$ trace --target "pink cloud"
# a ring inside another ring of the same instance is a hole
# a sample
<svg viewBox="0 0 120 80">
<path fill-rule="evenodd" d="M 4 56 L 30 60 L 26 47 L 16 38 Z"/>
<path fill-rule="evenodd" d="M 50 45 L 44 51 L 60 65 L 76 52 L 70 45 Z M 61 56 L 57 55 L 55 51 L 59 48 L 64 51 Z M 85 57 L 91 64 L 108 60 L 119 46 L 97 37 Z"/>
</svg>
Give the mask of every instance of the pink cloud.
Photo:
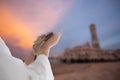
<svg viewBox="0 0 120 80">
<path fill-rule="evenodd" d="M 14 7 L 12 7 L 14 11 L 16 14 L 16 16 L 23 21 L 24 21 L 25 24 L 34 30 L 34 33 L 32 33 L 36 36 L 42 33 L 44 33 L 51 30 L 61 21 L 62 17 L 64 14 L 68 9 L 71 5 L 73 1 L 74 0 L 65 0 L 67 1 L 61 0 L 45 0 L 35 1 L 29 0 L 31 1 L 26 1 L 26 4 L 22 5 L 22 6 L 20 5 L 16 7 L 12 6 Z M 16 2 L 16 6 L 18 4 L 20 4 Z M 19 9 L 19 10 L 17 9 L 18 7 Z M 24 2 L 23 0 L 21 2 L 23 1 Z"/>
<path fill-rule="evenodd" d="M 0 36 L 1 36 L 6 40 L 9 45 L 13 46 L 17 46 L 19 47 L 15 49 L 17 50 L 15 51 L 12 52 L 17 52 L 18 49 L 20 51 L 19 49 L 23 48 L 23 52 L 25 51 L 26 53 L 25 49 L 30 49 L 33 43 L 33 40 L 39 35 L 47 32 L 54 29 L 53 28 L 61 21 L 62 17 L 64 14 L 68 9 L 71 5 L 73 1 L 74 0 L 65 0 L 67 1 L 61 0 L 56 0 L 58 1 L 50 0 L 36 0 L 38 1 L 32 0 L 10 0 L 12 1 L 6 0 L 1 0 L 0 7 L 1 12 L 0 15 Z M 12 49 L 13 51 L 13 48 Z"/>
</svg>

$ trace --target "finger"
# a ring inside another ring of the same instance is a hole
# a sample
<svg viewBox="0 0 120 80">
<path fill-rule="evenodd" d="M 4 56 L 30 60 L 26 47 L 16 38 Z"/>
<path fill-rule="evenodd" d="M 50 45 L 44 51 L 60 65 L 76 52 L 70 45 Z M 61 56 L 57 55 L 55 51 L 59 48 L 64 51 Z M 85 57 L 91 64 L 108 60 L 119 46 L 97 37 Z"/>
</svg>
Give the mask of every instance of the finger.
<svg viewBox="0 0 120 80">
<path fill-rule="evenodd" d="M 63 32 L 63 30 L 61 30 L 56 34 L 55 35 L 56 38 L 60 38 Z"/>
<path fill-rule="evenodd" d="M 54 34 L 53 38 L 56 42 L 56 44 L 59 40 L 63 32 L 63 30 L 60 30 L 58 33 Z"/>
<path fill-rule="evenodd" d="M 45 34 L 41 34 L 43 35 L 38 36 L 36 40 L 37 41 L 33 41 L 35 42 L 33 43 L 40 42 L 45 38 Z"/>
<path fill-rule="evenodd" d="M 54 32 L 51 32 L 53 31 L 49 32 L 48 31 L 47 35 Z"/>
<path fill-rule="evenodd" d="M 57 34 L 57 35 L 61 36 L 63 32 L 62 28 Z"/>
<path fill-rule="evenodd" d="M 42 39 L 47 35 L 43 34 L 37 37 L 39 38 L 36 39 L 41 40 Z"/>
<path fill-rule="evenodd" d="M 46 35 L 45 40 L 46 41 L 50 39 L 54 34 L 55 33 L 51 32 L 50 33 Z"/>
<path fill-rule="evenodd" d="M 43 42 L 45 38 L 45 34 L 44 34 L 40 36 L 39 35 L 36 41 L 34 43 L 33 47 L 34 49 L 40 46 L 42 42 Z"/>
</svg>

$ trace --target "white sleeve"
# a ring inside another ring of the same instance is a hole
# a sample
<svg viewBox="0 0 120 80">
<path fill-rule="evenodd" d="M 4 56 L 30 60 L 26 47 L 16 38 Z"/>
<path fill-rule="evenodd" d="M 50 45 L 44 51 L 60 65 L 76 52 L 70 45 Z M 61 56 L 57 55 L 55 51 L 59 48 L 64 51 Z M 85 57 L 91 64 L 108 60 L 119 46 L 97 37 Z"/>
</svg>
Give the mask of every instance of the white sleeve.
<svg viewBox="0 0 120 80">
<path fill-rule="evenodd" d="M 0 80 L 29 80 L 29 76 L 28 71 L 25 65 L 22 61 L 22 60 L 16 58 L 12 56 L 10 50 L 9 49 L 2 39 L 0 37 Z"/>
<path fill-rule="evenodd" d="M 37 58 L 32 64 L 28 65 L 28 66 L 23 63 L 20 59 L 15 58 L 11 55 L 11 51 L 10 53 L 9 49 L 1 38 L 0 39 L 0 80 L 54 80 L 54 79 L 51 68 L 49 61 L 47 56 L 43 55 L 39 55 Z"/>
<path fill-rule="evenodd" d="M 48 57 L 43 54 L 41 54 L 41 56 L 40 54 L 32 64 L 28 65 L 28 68 L 30 72 L 30 76 L 31 80 L 54 80 L 54 78 L 51 68 L 48 58 Z"/>
<path fill-rule="evenodd" d="M 8 47 L 7 47 L 5 43 L 0 36 L 0 53 L 4 53 L 4 55 L 7 55 L 12 56 L 10 51 Z"/>
</svg>

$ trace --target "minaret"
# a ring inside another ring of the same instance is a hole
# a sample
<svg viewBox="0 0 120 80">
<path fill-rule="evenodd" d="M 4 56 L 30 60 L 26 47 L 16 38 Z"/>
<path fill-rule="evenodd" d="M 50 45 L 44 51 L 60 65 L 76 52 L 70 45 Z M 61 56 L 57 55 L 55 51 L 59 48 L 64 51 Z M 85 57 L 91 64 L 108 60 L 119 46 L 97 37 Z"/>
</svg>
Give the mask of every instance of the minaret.
<svg viewBox="0 0 120 80">
<path fill-rule="evenodd" d="M 92 38 L 92 44 L 93 48 L 97 48 L 100 49 L 99 41 L 97 37 L 96 31 L 96 27 L 95 24 L 91 24 L 90 27 L 91 34 Z"/>
</svg>

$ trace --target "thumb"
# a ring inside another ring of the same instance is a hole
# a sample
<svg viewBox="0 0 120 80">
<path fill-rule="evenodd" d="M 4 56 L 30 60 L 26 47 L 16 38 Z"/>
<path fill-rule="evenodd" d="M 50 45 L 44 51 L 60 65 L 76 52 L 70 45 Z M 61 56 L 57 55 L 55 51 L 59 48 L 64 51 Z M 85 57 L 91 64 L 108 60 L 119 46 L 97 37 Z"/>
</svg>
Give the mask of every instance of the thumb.
<svg viewBox="0 0 120 80">
<path fill-rule="evenodd" d="M 63 30 L 60 30 L 56 35 L 57 37 L 61 37 L 61 36 L 63 32 Z"/>
</svg>

